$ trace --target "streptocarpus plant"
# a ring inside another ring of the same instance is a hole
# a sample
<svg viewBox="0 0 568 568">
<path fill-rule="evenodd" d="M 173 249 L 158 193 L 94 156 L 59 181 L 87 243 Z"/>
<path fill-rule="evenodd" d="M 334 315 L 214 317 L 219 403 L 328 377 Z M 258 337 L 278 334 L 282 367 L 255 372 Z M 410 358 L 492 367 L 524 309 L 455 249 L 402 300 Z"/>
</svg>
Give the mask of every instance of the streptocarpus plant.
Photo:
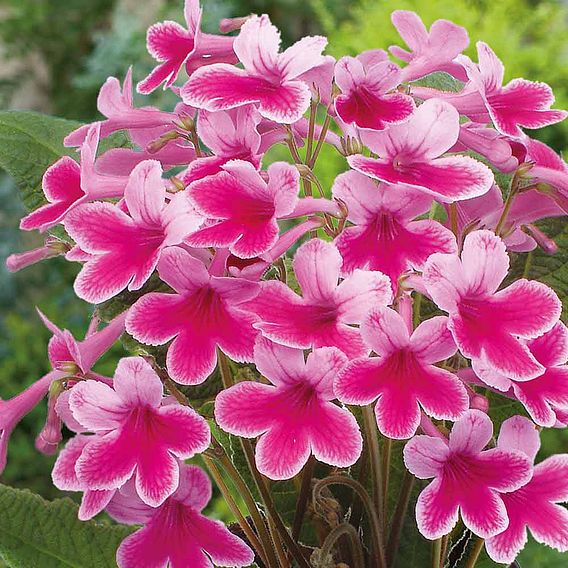
<svg viewBox="0 0 568 568">
<path fill-rule="evenodd" d="M 11 256 L 6 265 L 14 271 L 56 254 L 83 265 L 74 285 L 77 296 L 97 305 L 84 342 L 43 318 L 54 335 L 48 347 L 53 370 L 15 398 L 0 402 L 0 465 L 5 466 L 9 436 L 21 418 L 48 394 L 48 419 L 36 445 L 43 453 L 56 453 L 64 425 L 72 433 L 57 457 L 52 479 L 59 489 L 83 493 L 78 517 L 86 521 L 105 509 L 117 522 L 138 527 L 117 548 L 116 561 L 121 568 L 248 566 L 279 568 L 475 566 L 483 549 L 497 563 L 512 563 L 531 534 L 538 541 L 562 551 L 568 551 L 568 454 L 553 456 L 534 465 L 541 427 L 564 428 L 568 423 L 568 330 L 560 320 L 562 301 L 551 287 L 525 277 L 509 264 L 539 247 L 552 254 L 558 248 L 534 222 L 567 214 L 568 168 L 561 157 L 523 131 L 562 121 L 568 113 L 550 108 L 554 98 L 548 85 L 519 79 L 503 84 L 503 64 L 485 43 L 478 44 L 478 63 L 461 54 L 468 44 L 467 31 L 449 21 L 436 21 L 428 32 L 416 14 L 397 10 L 392 19 L 409 48 L 391 47 L 396 63 L 381 49 L 337 60 L 324 54 L 325 37 L 307 37 L 281 51 L 279 32 L 266 15 L 222 21 L 222 29 L 236 34 L 218 36 L 202 33 L 198 0 L 185 0 L 185 26 L 165 21 L 148 30 L 148 49 L 159 64 L 137 87 L 145 95 L 164 84 L 181 98 L 173 111 L 133 105 L 131 70 L 122 85 L 113 77 L 102 86 L 97 106 L 105 119 L 72 131 L 65 140 L 81 160 L 63 156 L 46 170 L 42 186 L 47 202 L 22 220 L 22 230 L 52 231 L 43 248 Z M 132 356 L 119 360 L 113 379 L 93 372 L 93 364 L 124 333 Z M 323 146 L 333 147 L 345 157 L 345 169 L 328 188 L 316 176 Z M 212 495 L 210 477 L 237 521 L 228 527 L 201 514 Z M 99 142 L 125 130 L 131 145 L 99 151 Z M 289 150 L 289 161 L 273 161 L 271 151 L 277 144 Z M 455 91 L 436 89 L 441 76 Z M 508 405 L 509 417 L 495 410 Z"/>
</svg>

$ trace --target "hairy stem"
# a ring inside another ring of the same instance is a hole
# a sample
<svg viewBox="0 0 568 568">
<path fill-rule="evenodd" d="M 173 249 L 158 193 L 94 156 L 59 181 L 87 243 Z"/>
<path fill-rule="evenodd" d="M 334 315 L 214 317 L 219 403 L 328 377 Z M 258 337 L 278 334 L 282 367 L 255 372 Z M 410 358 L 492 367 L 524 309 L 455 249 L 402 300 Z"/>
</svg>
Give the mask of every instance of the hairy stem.
<svg viewBox="0 0 568 568">
<path fill-rule="evenodd" d="M 327 558 L 331 553 L 334 546 L 341 536 L 345 535 L 349 537 L 349 541 L 351 552 L 351 558 L 353 562 L 353 568 L 364 568 L 364 556 L 358 534 L 354 527 L 348 523 L 342 523 L 333 529 L 327 536 L 320 551 L 318 567 L 324 568 L 328 566 Z"/>
<path fill-rule="evenodd" d="M 383 522 L 383 531 L 385 538 L 387 537 L 388 523 L 388 497 L 389 491 L 390 469 L 391 460 L 392 440 L 386 437 L 385 436 L 383 446 L 381 466 L 382 470 L 381 474 L 382 482 L 383 510 L 382 514 Z"/>
<path fill-rule="evenodd" d="M 474 568 L 484 547 L 484 539 L 478 538 L 475 542 L 474 546 L 469 556 L 465 565 L 465 568 Z"/>
<path fill-rule="evenodd" d="M 409 471 L 405 470 L 396 507 L 393 515 L 387 547 L 387 557 L 389 566 L 393 566 L 395 561 L 399 546 L 403 527 L 412 492 L 414 486 L 415 478 Z"/>
<path fill-rule="evenodd" d="M 373 498 L 376 511 L 382 516 L 383 512 L 383 483 L 381 473 L 381 460 L 379 444 L 379 435 L 373 410 L 371 405 L 363 406 L 363 413 L 365 436 L 368 448 L 373 490 Z M 382 519 L 381 527 L 385 525 L 385 519 Z"/>
<path fill-rule="evenodd" d="M 303 469 L 300 491 L 298 497 L 292 529 L 292 538 L 297 541 L 300 534 L 307 505 L 310 496 L 312 479 L 316 461 L 314 457 L 311 455 Z"/>
<path fill-rule="evenodd" d="M 442 541 L 440 537 L 432 542 L 432 568 L 440 568 L 441 562 L 441 555 Z"/>
</svg>

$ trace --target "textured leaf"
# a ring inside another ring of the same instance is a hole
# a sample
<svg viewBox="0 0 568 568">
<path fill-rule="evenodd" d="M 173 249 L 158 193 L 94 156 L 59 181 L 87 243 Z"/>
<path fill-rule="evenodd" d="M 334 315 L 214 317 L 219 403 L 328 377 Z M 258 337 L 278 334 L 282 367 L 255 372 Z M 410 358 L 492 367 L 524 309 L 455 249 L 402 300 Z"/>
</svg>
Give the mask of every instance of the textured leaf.
<svg viewBox="0 0 568 568">
<path fill-rule="evenodd" d="M 0 554 L 8 566 L 15 568 L 103 568 L 116 566 L 115 557 L 116 550 L 121 541 L 132 532 L 132 528 L 93 521 L 82 522 L 77 519 L 78 506 L 68 499 L 60 499 L 50 502 L 26 490 L 20 490 L 1 485 L 0 491 Z"/>
<path fill-rule="evenodd" d="M 461 91 L 464 85 L 463 82 L 456 79 L 449 74 L 441 71 L 432 73 L 416 81 L 412 82 L 412 85 L 436 89 L 442 91 L 457 92 Z"/>
</svg>

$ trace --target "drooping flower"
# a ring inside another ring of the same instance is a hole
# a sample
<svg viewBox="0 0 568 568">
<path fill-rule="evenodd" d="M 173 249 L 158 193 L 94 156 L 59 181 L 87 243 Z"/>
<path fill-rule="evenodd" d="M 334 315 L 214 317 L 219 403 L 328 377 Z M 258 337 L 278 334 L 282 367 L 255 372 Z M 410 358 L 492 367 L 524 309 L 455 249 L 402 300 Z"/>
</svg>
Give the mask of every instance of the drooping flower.
<svg viewBox="0 0 568 568">
<path fill-rule="evenodd" d="M 79 483 L 87 489 L 100 490 L 117 489 L 134 475 L 137 493 L 145 503 L 155 507 L 159 505 L 177 489 L 179 480 L 179 459 L 187 459 L 207 448 L 210 442 L 210 433 L 206 421 L 190 408 L 181 405 L 163 404 L 163 387 L 159 378 L 147 362 L 139 357 L 122 358 L 117 365 L 112 388 L 103 383 L 90 380 L 77 383 L 70 392 L 69 405 L 74 417 L 85 429 L 96 434 L 86 444 L 76 462 L 75 468 Z"/>
<path fill-rule="evenodd" d="M 293 269 L 304 296 L 299 296 L 285 284 L 274 280 L 262 282 L 259 295 L 249 303 L 249 307 L 261 318 L 255 325 L 268 339 L 287 346 L 303 349 L 331 346 L 336 346 L 350 357 L 364 356 L 369 352 L 354 324 L 360 324 L 370 309 L 376 306 L 389 304 L 392 298 L 389 278 L 379 271 L 365 271 L 357 269 L 348 277 L 338 284 L 342 262 L 341 254 L 333 244 L 313 238 L 298 249 L 293 261 Z"/>
<path fill-rule="evenodd" d="M 352 168 L 375 179 L 393 184 L 403 184 L 423 191 L 443 202 L 451 202 L 481 195 L 488 191 L 493 181 L 493 175 L 490 169 L 480 162 L 468 156 L 456 155 L 440 157 L 455 144 L 459 136 L 459 114 L 455 108 L 442 100 L 430 100 L 423 103 L 406 123 L 392 126 L 387 130 L 379 132 L 366 131 L 362 133 L 362 140 L 379 158 L 371 158 L 360 154 L 349 156 L 348 161 Z"/>
<path fill-rule="evenodd" d="M 374 50 L 369 52 L 365 52 L 357 57 L 342 57 L 335 66 L 335 80 L 342 93 L 335 100 L 336 111 L 343 122 L 365 129 L 382 130 L 393 124 L 403 122 L 410 117 L 415 108 L 414 101 L 410 96 L 392 91 L 401 83 L 401 69 L 395 64 L 389 61 L 386 53 L 381 50 Z"/>
<path fill-rule="evenodd" d="M 436 252 L 452 253 L 458 251 L 454 234 L 435 220 L 413 220 L 418 216 L 429 210 L 433 199 L 419 191 L 403 187 L 394 187 L 384 183 L 378 183 L 353 170 L 339 175 L 336 179 L 332 188 L 333 196 L 347 204 L 348 218 L 355 226 L 344 229 L 336 239 L 335 243 L 343 259 L 342 271 L 349 274 L 357 268 L 381 271 L 390 277 L 394 288 L 396 288 L 398 279 L 403 272 L 412 268 L 420 270 L 429 256 Z"/>
<path fill-rule="evenodd" d="M 162 345 L 174 339 L 168 349 L 166 362 L 169 374 L 175 380 L 184 384 L 197 384 L 203 382 L 214 370 L 217 360 L 216 350 L 217 346 L 232 359 L 239 362 L 252 361 L 255 338 L 258 333 L 252 326 L 257 319 L 250 311 L 245 311 L 246 303 L 258 293 L 258 284 L 242 279 L 212 276 L 201 261 L 193 257 L 184 248 L 172 247 L 163 252 L 158 268 L 160 278 L 175 290 L 175 294 L 159 293 L 148 293 L 138 300 L 129 311 L 127 319 L 127 331 L 138 340 L 149 345 Z"/>
<path fill-rule="evenodd" d="M 366 405 L 378 400 L 375 409 L 378 427 L 382 434 L 390 438 L 405 439 L 414 435 L 420 423 L 421 408 L 429 415 L 439 419 L 457 420 L 469 407 L 469 399 L 463 384 L 455 375 L 434 365 L 455 354 L 457 348 L 451 334 L 447 328 L 447 318 L 440 316 L 424 321 L 410 334 L 401 316 L 390 308 L 380 307 L 372 310 L 361 326 L 361 334 L 366 343 L 379 356 L 368 358 L 361 358 L 350 361 L 337 377 L 334 387 L 338 399 L 348 404 Z"/>
<path fill-rule="evenodd" d="M 490 441 L 493 433 L 493 425 L 490 418 L 480 410 L 470 410 L 455 423 L 450 433 L 449 442 L 437 437 L 418 435 L 411 439 L 404 448 L 404 462 L 409 471 L 420 479 L 435 478 L 419 495 L 416 507 L 416 516 L 419 530 L 427 538 L 433 540 L 449 533 L 458 521 L 458 509 L 466 527 L 481 538 L 489 538 L 505 530 L 510 522 L 503 500 L 503 494 L 517 490 L 529 481 L 533 473 L 532 462 L 522 451 L 502 448 L 484 449 Z"/>
<path fill-rule="evenodd" d="M 198 228 L 202 221 L 201 217 L 195 212 L 186 194 L 182 192 L 174 195 L 166 204 L 166 188 L 159 162 L 148 160 L 138 165 L 131 174 L 125 192 L 125 201 L 129 215 L 113 204 L 100 202 L 82 205 L 66 217 L 65 228 L 82 250 L 93 256 L 86 263 L 77 277 L 74 288 L 77 296 L 93 303 L 99 303 L 112 297 L 125 288 L 136 291 L 146 282 L 156 267 L 163 248 L 180 243 L 187 235 Z"/>
<path fill-rule="evenodd" d="M 568 111 L 549 109 L 554 102 L 552 90 L 547 84 L 534 82 L 518 78 L 503 86 L 504 72 L 504 66 L 490 47 L 485 42 L 477 42 L 478 64 L 476 65 L 466 56 L 459 56 L 457 61 L 463 65 L 471 82 L 481 95 L 494 124 L 498 131 L 511 137 L 522 138 L 524 135 L 520 127 L 535 129 L 562 121 L 568 116 Z"/>
<path fill-rule="evenodd" d="M 409 63 L 402 71 L 402 81 L 411 81 L 437 71 L 444 71 L 459 78 L 463 78 L 463 71 L 458 64 L 454 63 L 454 59 L 469 45 L 468 33 L 464 28 L 444 19 L 437 20 L 433 23 L 428 32 L 419 16 L 414 12 L 403 10 L 395 10 L 391 16 L 391 20 L 399 33 L 411 50 L 409 52 L 397 46 L 392 46 L 388 49 L 394 56 Z"/>
<path fill-rule="evenodd" d="M 123 195 L 128 178 L 123 176 L 105 175 L 98 172 L 95 167 L 95 162 L 99 140 L 99 125 L 95 124 L 89 129 L 81 148 L 81 165 L 70 157 L 64 156 L 47 169 L 42 179 L 42 188 L 48 203 L 31 212 L 21 220 L 20 225 L 21 230 L 31 230 L 38 229 L 42 232 L 63 221 L 69 212 L 80 204 L 99 199 L 118 197 Z"/>
<path fill-rule="evenodd" d="M 304 38 L 283 52 L 279 54 L 280 34 L 270 21 L 267 15 L 249 17 L 242 27 L 239 35 L 234 41 L 234 50 L 245 69 L 223 64 L 214 64 L 199 69 L 193 73 L 189 80 L 180 90 L 184 103 L 211 111 L 224 110 L 252 103 L 256 104 L 261 115 L 271 120 L 281 123 L 293 123 L 300 119 L 309 106 L 311 95 L 308 85 L 300 79 L 300 75 L 325 62 L 321 53 L 328 42 L 325 38 L 318 36 Z"/>
<path fill-rule="evenodd" d="M 462 354 L 504 375 L 516 380 L 529 380 L 543 373 L 544 368 L 531 353 L 521 338 L 529 339 L 538 337 L 552 328 L 560 316 L 561 304 L 555 293 L 547 286 L 539 282 L 520 279 L 502 290 L 496 291 L 508 273 L 509 261 L 504 242 L 491 231 L 482 230 L 472 232 L 465 238 L 461 259 L 456 255 L 434 254 L 426 262 L 423 273 L 423 279 L 428 293 L 439 307 L 450 314 L 448 325 Z"/>
<path fill-rule="evenodd" d="M 211 498 L 212 493 L 211 484 L 206 474 L 199 467 L 180 463 L 180 477 L 178 489 L 157 508 L 150 507 L 140 500 L 129 483 L 116 493 L 107 508 L 107 512 L 120 523 L 144 525 L 124 540 L 119 547 L 117 553 L 117 563 L 120 568 L 160 568 L 173 567 L 210 568 L 214 565 L 243 567 L 253 563 L 254 553 L 241 539 L 234 535 L 219 521 L 209 519 L 202 514 L 203 509 Z"/>
<path fill-rule="evenodd" d="M 485 544 L 487 552 L 495 562 L 510 564 L 524 547 L 527 541 L 527 527 L 538 542 L 545 544 L 562 552 L 568 551 L 568 510 L 557 503 L 568 502 L 568 454 L 559 454 L 546 459 L 534 467 L 534 473 L 529 482 L 516 490 L 501 496 L 509 518 L 509 524 L 506 530 L 488 539 Z M 539 435 L 534 425 L 527 418 L 516 416 L 505 421 L 502 426 L 496 447 L 523 451 L 532 462 L 541 445 Z"/>
<path fill-rule="evenodd" d="M 334 404 L 333 380 L 347 362 L 347 358 L 338 348 L 328 347 L 316 349 L 309 354 L 305 362 L 302 350 L 282 346 L 260 337 L 255 345 L 255 363 L 260 373 L 271 381 L 271 385 L 247 381 L 241 382 L 218 394 L 215 403 L 215 415 L 218 425 L 229 433 L 250 438 L 260 437 L 256 447 L 256 462 L 258 470 L 271 479 L 288 479 L 299 473 L 311 454 L 322 462 L 339 467 L 348 467 L 357 461 L 362 451 L 362 440 L 356 420 L 350 412 Z"/>
<path fill-rule="evenodd" d="M 264 180 L 251 163 L 241 160 L 234 160 L 223 165 L 221 172 L 193 182 L 188 189 L 189 194 L 198 211 L 205 217 L 215 221 L 193 233 L 185 240 L 190 246 L 201 247 L 209 246 L 229 248 L 232 253 L 241 258 L 251 258 L 267 252 L 275 243 L 278 238 L 279 228 L 276 220 L 292 213 L 298 201 L 300 175 L 296 168 L 285 162 L 277 162 L 270 165 L 267 172 L 268 182 Z"/>
<path fill-rule="evenodd" d="M 216 63 L 236 63 L 236 58 L 233 48 L 234 38 L 229 36 L 221 36 L 202 33 L 200 29 L 202 11 L 199 4 L 199 0 L 185 0 L 184 13 L 187 29 L 172 21 L 164 21 L 150 26 L 147 33 L 147 47 L 149 52 L 159 63 L 145 79 L 138 83 L 137 89 L 140 94 L 148 94 L 157 89 L 160 84 L 164 82 L 164 89 L 172 86 L 184 64 L 188 75 L 201 66 Z"/>
<path fill-rule="evenodd" d="M 19 253 L 10 254 L 6 259 L 6 268 L 11 272 L 17 272 L 44 260 L 68 253 L 70 250 L 70 245 L 62 240 L 52 236 L 48 236 L 45 240 L 43 246 Z"/>
</svg>

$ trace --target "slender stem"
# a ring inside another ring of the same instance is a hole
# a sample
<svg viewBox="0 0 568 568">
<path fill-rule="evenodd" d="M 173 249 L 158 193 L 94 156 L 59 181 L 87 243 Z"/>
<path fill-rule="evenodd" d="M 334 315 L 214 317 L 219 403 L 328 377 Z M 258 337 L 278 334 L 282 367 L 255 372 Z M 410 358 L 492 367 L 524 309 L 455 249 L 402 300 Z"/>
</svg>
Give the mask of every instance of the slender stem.
<svg viewBox="0 0 568 568">
<path fill-rule="evenodd" d="M 306 163 L 310 163 L 312 153 L 313 145 L 315 124 L 317 108 L 318 104 L 316 101 L 312 100 L 310 104 L 310 111 L 308 131 L 307 141 L 306 156 Z"/>
<path fill-rule="evenodd" d="M 329 566 L 327 559 L 331 552 L 334 546 L 341 536 L 345 535 L 349 537 L 349 540 L 354 568 L 364 568 L 364 557 L 358 534 L 354 527 L 348 523 L 342 523 L 330 531 L 325 540 L 320 550 L 320 554 L 318 563 L 318 567 L 323 568 Z"/>
<path fill-rule="evenodd" d="M 281 538 L 271 517 L 269 515 L 268 520 L 269 528 L 274 544 L 279 563 L 282 568 L 288 568 L 290 565 L 289 559 L 283 547 Z"/>
<path fill-rule="evenodd" d="M 307 505 L 311 491 L 311 484 L 316 461 L 314 457 L 311 455 L 303 469 L 300 491 L 298 497 L 294 519 L 292 527 L 292 539 L 297 540 L 300 534 Z"/>
<path fill-rule="evenodd" d="M 459 232 L 458 221 L 457 204 L 452 202 L 449 206 L 449 214 L 450 226 L 451 230 L 459 241 Z"/>
<path fill-rule="evenodd" d="M 350 523 L 357 528 L 360 528 L 363 511 L 363 503 L 361 499 L 357 499 L 354 493 L 353 499 L 351 503 L 351 512 Z M 367 452 L 363 452 L 361 458 L 361 462 L 358 475 L 358 479 L 359 483 L 364 483 L 367 475 L 368 463 L 369 461 Z"/>
<path fill-rule="evenodd" d="M 287 145 L 294 160 L 296 164 L 302 164 L 304 163 L 299 153 L 299 150 L 292 130 L 290 126 L 285 126 L 286 130 L 287 130 L 288 136 L 286 140 Z"/>
<path fill-rule="evenodd" d="M 440 563 L 440 567 L 444 566 L 447 552 L 448 550 L 449 535 L 443 535 L 441 539 L 441 544 Z"/>
<path fill-rule="evenodd" d="M 474 546 L 469 556 L 465 565 L 465 568 L 474 568 L 484 546 L 484 539 L 478 538 L 475 542 Z"/>
<path fill-rule="evenodd" d="M 231 387 L 234 383 L 230 366 L 227 356 L 219 349 L 217 351 L 217 356 L 220 374 L 224 388 L 227 389 Z"/>
<path fill-rule="evenodd" d="M 387 557 L 389 566 L 393 566 L 395 561 L 399 546 L 403 527 L 415 480 L 414 476 L 406 470 L 404 474 L 397 504 L 393 516 L 387 548 Z"/>
<path fill-rule="evenodd" d="M 432 542 L 432 568 L 440 568 L 441 560 L 441 549 L 442 541 L 440 537 Z"/>
<path fill-rule="evenodd" d="M 383 530 L 386 538 L 388 526 L 388 499 L 389 489 L 390 467 L 391 458 L 392 440 L 386 437 L 384 439 L 381 464 L 382 470 L 381 474 L 382 480 L 383 511 Z"/>
<path fill-rule="evenodd" d="M 365 435 L 368 447 L 372 480 L 374 505 L 377 512 L 382 516 L 383 512 L 383 493 L 382 495 L 383 483 L 381 477 L 381 462 L 378 433 L 376 422 L 371 404 L 363 407 L 363 412 Z M 382 519 L 381 527 L 385 525 L 385 519 Z"/>
<path fill-rule="evenodd" d="M 503 210 L 495 228 L 495 234 L 500 237 L 503 229 L 509 213 L 515 197 L 519 190 L 520 182 L 520 177 L 518 169 L 513 176 L 511 181 L 510 188 L 507 198 L 504 205 Z"/>
<path fill-rule="evenodd" d="M 202 157 L 202 155 L 203 155 L 201 150 L 198 136 L 196 130 L 195 126 L 193 126 L 189 131 L 191 141 L 194 147 L 196 158 Z"/>
<path fill-rule="evenodd" d="M 328 112 L 324 121 L 316 147 L 312 155 L 310 160 L 307 164 L 312 170 L 318 157 L 326 137 L 331 121 L 331 117 Z"/>
</svg>

